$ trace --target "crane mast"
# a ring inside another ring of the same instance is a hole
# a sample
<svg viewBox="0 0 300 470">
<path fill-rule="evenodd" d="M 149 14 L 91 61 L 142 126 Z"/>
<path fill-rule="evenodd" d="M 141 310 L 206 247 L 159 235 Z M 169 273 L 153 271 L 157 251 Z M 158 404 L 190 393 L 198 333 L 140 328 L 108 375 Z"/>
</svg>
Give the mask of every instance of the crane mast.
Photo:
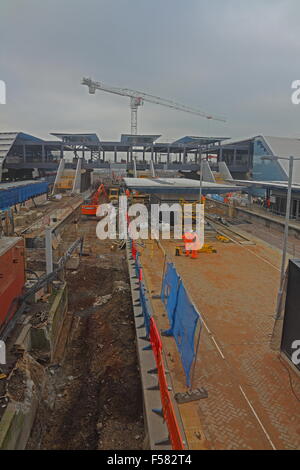
<svg viewBox="0 0 300 470">
<path fill-rule="evenodd" d="M 138 107 L 142 105 L 144 103 L 142 98 L 138 97 L 132 97 L 130 98 L 131 116 L 131 134 L 133 135 L 137 135 L 137 115 Z"/>
<path fill-rule="evenodd" d="M 100 90 L 119 95 L 128 97 L 130 98 L 131 120 L 131 135 L 137 135 L 137 116 L 138 108 L 144 104 L 144 102 L 149 102 L 184 112 L 200 116 L 207 119 L 226 122 L 224 118 L 205 113 L 195 108 L 180 104 L 170 100 L 161 98 L 157 96 L 134 90 L 123 88 L 112 87 L 99 82 L 94 81 L 89 78 L 83 78 L 81 84 L 86 85 L 88 88 L 90 94 L 95 94 L 96 90 Z"/>
</svg>

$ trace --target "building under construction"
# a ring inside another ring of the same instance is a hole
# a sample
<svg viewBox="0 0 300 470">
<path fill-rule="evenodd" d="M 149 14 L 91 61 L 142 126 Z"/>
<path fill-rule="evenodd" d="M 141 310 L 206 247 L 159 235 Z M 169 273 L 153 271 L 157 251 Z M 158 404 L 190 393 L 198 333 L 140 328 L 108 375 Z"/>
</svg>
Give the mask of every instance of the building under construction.
<svg viewBox="0 0 300 470">
<path fill-rule="evenodd" d="M 299 174 L 300 140 L 258 136 L 236 141 L 225 137 L 185 137 L 169 143 L 161 143 L 161 135 L 122 134 L 120 141 L 110 142 L 101 139 L 94 133 L 54 133 L 48 141 L 20 132 L 0 133 L 0 449 L 233 450 L 299 450 L 300 386 L 299 346 L 300 210 L 300 185 Z M 131 228 L 135 220 L 135 203 L 150 211 L 152 204 L 162 204 L 170 219 L 159 218 L 158 236 L 133 236 Z M 109 205 L 112 214 L 120 213 L 121 197 L 126 199 L 125 236 L 118 218 L 116 237 L 100 239 L 97 231 L 103 218 L 100 208 Z M 192 241 L 187 241 L 187 229 L 175 238 L 174 213 L 190 206 Z M 195 246 L 196 206 L 204 204 L 203 244 Z M 285 240 L 286 256 L 282 267 L 282 243 L 288 209 L 289 233 Z M 287 160 L 292 154 L 295 158 L 292 181 Z"/>
</svg>

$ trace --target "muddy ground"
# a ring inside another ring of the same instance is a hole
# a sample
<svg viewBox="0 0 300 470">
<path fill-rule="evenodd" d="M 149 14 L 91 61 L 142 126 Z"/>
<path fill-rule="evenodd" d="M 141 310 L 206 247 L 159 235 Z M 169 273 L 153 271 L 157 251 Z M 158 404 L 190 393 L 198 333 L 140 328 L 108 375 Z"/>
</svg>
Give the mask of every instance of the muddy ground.
<svg viewBox="0 0 300 470">
<path fill-rule="evenodd" d="M 69 339 L 64 359 L 47 367 L 47 384 L 43 399 L 40 405 L 27 449 L 84 449 L 88 450 L 101 449 L 142 449 L 144 438 L 143 407 L 141 386 L 137 360 L 133 316 L 125 251 L 118 250 L 111 252 L 111 243 L 96 241 L 94 236 L 87 238 L 86 246 L 89 256 L 84 256 L 77 271 L 68 271 L 67 278 L 69 297 L 69 307 L 63 333 Z M 88 225 L 81 227 L 83 232 L 94 226 L 88 221 Z"/>
</svg>

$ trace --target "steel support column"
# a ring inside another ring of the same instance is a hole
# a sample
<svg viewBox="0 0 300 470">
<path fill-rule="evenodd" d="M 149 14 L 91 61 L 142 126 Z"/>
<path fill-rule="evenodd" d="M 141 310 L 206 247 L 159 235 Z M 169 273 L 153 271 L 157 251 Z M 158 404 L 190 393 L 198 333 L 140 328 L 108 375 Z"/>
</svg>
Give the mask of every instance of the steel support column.
<svg viewBox="0 0 300 470">
<path fill-rule="evenodd" d="M 50 228 L 46 228 L 45 233 L 45 238 L 46 258 L 46 274 L 49 274 L 53 272 L 53 262 L 52 243 L 52 228 L 48 227 Z"/>
<path fill-rule="evenodd" d="M 42 162 L 45 162 L 45 147 L 43 143 L 41 146 L 41 150 Z"/>
<path fill-rule="evenodd" d="M 238 149 L 234 148 L 233 159 L 233 165 L 236 166 L 237 156 L 237 150 Z"/>
</svg>

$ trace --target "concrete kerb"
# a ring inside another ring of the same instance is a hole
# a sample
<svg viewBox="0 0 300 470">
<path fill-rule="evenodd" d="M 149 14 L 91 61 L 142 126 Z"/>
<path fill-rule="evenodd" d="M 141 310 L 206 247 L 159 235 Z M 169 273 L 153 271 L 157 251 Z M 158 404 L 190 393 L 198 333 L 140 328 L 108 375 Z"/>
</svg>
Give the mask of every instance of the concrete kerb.
<svg viewBox="0 0 300 470">
<path fill-rule="evenodd" d="M 132 257 L 129 244 L 128 242 L 126 249 L 132 299 L 135 325 L 137 350 L 144 402 L 144 409 L 145 429 L 147 436 L 145 442 L 145 447 L 154 450 L 172 450 L 171 444 L 158 445 L 157 443 L 166 441 L 168 437 L 168 429 L 166 424 L 160 416 L 153 412 L 153 409 L 162 409 L 160 392 L 158 386 L 158 379 L 157 374 L 148 372 L 156 369 L 155 359 L 151 349 L 145 351 L 145 347 L 149 345 L 149 341 L 145 340 L 146 332 L 144 325 L 144 320 L 142 316 L 142 308 L 139 302 L 139 293 L 138 289 L 139 285 L 135 270 L 135 262 Z"/>
</svg>

